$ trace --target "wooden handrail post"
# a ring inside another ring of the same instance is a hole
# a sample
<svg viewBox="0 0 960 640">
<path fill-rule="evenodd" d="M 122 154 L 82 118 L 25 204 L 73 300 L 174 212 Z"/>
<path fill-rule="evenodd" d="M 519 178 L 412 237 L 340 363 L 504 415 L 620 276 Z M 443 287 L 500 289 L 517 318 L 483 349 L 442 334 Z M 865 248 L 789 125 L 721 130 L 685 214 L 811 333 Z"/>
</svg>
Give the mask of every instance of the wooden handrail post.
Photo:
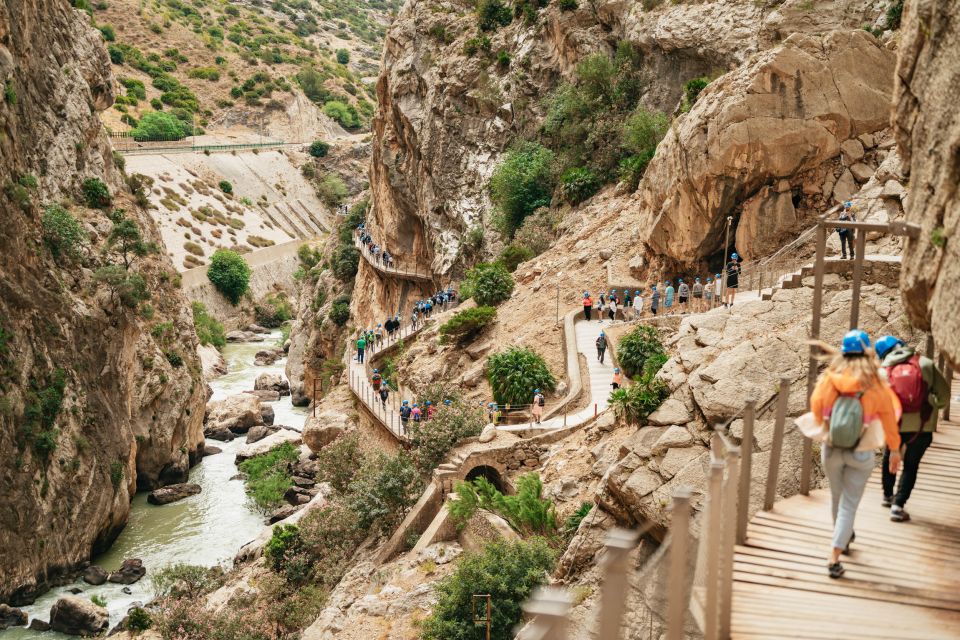
<svg viewBox="0 0 960 640">
<path fill-rule="evenodd" d="M 736 505 L 738 487 L 737 482 L 739 471 L 739 452 L 735 449 L 727 452 L 726 456 L 727 464 L 727 476 L 724 482 L 724 509 L 721 528 L 721 562 L 717 604 L 719 613 L 718 630 L 718 637 L 723 640 L 729 639 L 731 626 L 733 566 L 736 538 L 736 508 L 730 508 Z"/>
<path fill-rule="evenodd" d="M 926 342 L 925 347 L 925 351 L 926 357 L 932 360 L 934 359 L 934 341 L 933 337 L 932 332 L 927 334 Z"/>
<path fill-rule="evenodd" d="M 689 551 L 689 530 L 691 489 L 681 486 L 674 494 L 670 528 L 672 541 L 670 550 L 667 610 L 667 640 L 683 640 L 684 634 L 685 612 L 688 607 L 684 597 L 687 574 L 686 568 Z"/>
<path fill-rule="evenodd" d="M 627 557 L 636 544 L 639 536 L 636 532 L 615 527 L 607 534 L 605 542 L 606 553 L 602 563 L 603 578 L 601 584 L 599 629 L 598 640 L 619 640 L 621 621 L 626 605 L 626 594 L 628 590 L 627 567 Z"/>
<path fill-rule="evenodd" d="M 532 627 L 532 634 L 524 636 L 530 640 L 566 640 L 567 615 L 572 603 L 570 596 L 565 590 L 554 587 L 538 587 L 527 602 L 522 607 L 524 612 L 535 617 Z"/>
<path fill-rule="evenodd" d="M 723 504 L 723 475 L 725 465 L 722 458 L 718 459 L 714 458 L 710 465 L 708 480 L 708 498 L 705 517 L 706 527 L 701 535 L 702 544 L 706 545 L 705 579 L 704 632 L 705 640 L 718 640 L 718 601 L 719 571 L 721 555 L 721 523 Z"/>
<path fill-rule="evenodd" d="M 854 260 L 853 283 L 853 289 L 851 302 L 850 329 L 857 329 L 859 322 L 860 294 L 861 288 L 866 235 L 866 230 L 861 229 L 856 231 L 855 246 L 856 254 Z"/>
<path fill-rule="evenodd" d="M 948 421 L 950 420 L 950 409 L 952 398 L 952 382 L 954 374 L 953 368 L 951 364 L 947 363 L 946 369 L 944 373 L 949 387 L 951 387 L 951 391 L 948 395 L 947 401 L 942 414 L 943 420 Z"/>
<path fill-rule="evenodd" d="M 745 543 L 750 501 L 750 490 L 752 467 L 753 437 L 756 401 L 750 398 L 744 407 L 743 429 L 740 448 L 741 458 L 739 473 L 739 479 L 738 496 L 736 508 L 737 518 L 737 529 L 736 540 L 737 544 Z"/>
<path fill-rule="evenodd" d="M 825 216 L 821 216 L 817 226 L 816 254 L 815 267 L 815 279 L 812 304 L 811 330 L 810 334 L 811 340 L 819 340 L 822 310 L 824 272 L 825 268 L 826 234 Z M 812 466 L 812 441 L 808 438 L 803 438 L 800 489 L 801 495 L 809 495 Z M 811 345 L 808 364 L 807 397 L 811 397 L 816 382 L 818 369 L 817 362 L 817 349 L 816 345 Z"/>
<path fill-rule="evenodd" d="M 771 452 L 766 483 L 763 510 L 768 511 L 772 509 L 775 498 L 782 447 L 782 442 L 785 429 L 785 421 L 788 408 L 791 379 L 783 376 L 780 380 L 777 402 L 776 418 L 771 448 Z"/>
</svg>

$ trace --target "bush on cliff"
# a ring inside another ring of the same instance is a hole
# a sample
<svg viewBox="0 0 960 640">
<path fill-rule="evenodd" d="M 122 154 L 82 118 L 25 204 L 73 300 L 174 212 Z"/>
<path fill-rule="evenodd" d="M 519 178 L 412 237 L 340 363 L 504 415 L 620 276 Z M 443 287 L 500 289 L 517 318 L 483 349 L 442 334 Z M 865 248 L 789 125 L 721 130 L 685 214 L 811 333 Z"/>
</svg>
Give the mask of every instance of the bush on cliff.
<svg viewBox="0 0 960 640">
<path fill-rule="evenodd" d="M 531 403 L 534 390 L 538 388 L 545 392 L 555 389 L 556 381 L 543 358 L 531 349 L 518 347 L 513 347 L 489 356 L 486 367 L 487 375 L 495 400 L 498 404 L 525 405 Z"/>
<path fill-rule="evenodd" d="M 468 271 L 461 285 L 461 293 L 464 299 L 472 297 L 479 306 L 492 306 L 508 299 L 514 290 L 514 280 L 504 265 L 496 263 L 480 263 Z"/>
<path fill-rule="evenodd" d="M 226 342 L 225 332 L 223 324 L 210 314 L 202 302 L 196 301 L 191 304 L 195 328 L 200 344 L 205 345 L 211 345 L 219 349 L 225 346 Z"/>
<path fill-rule="evenodd" d="M 477 17 L 479 30 L 487 32 L 494 31 L 499 27 L 509 25 L 512 21 L 512 13 L 509 6 L 505 5 L 501 0 L 479 0 L 477 7 Z"/>
<path fill-rule="evenodd" d="M 491 198 L 499 211 L 498 225 L 504 233 L 512 237 L 525 218 L 539 208 L 549 206 L 554 183 L 551 168 L 554 158 L 554 153 L 536 142 L 519 142 L 507 153 L 492 175 L 489 186 Z"/>
<path fill-rule="evenodd" d="M 46 207 L 45 211 L 41 220 L 44 241 L 56 261 L 61 264 L 79 258 L 82 249 L 88 239 L 79 221 L 61 206 L 55 204 Z"/>
<path fill-rule="evenodd" d="M 625 375 L 629 377 L 639 376 L 643 372 L 648 371 L 655 374 L 667 359 L 666 353 L 655 328 L 648 325 L 641 325 L 621 338 L 616 347 L 617 360 Z"/>
<path fill-rule="evenodd" d="M 237 304 L 242 296 L 248 291 L 251 270 L 245 259 L 240 254 L 228 249 L 218 249 L 213 255 L 207 273 L 208 279 L 233 305 Z"/>
<path fill-rule="evenodd" d="M 448 336 L 461 341 L 468 340 L 480 332 L 496 318 L 496 309 L 490 306 L 481 306 L 460 311 L 438 328 L 441 336 Z"/>
<path fill-rule="evenodd" d="M 255 316 L 256 322 L 264 327 L 271 328 L 277 328 L 292 318 L 293 314 L 293 308 L 285 293 L 271 293 L 264 297 L 259 303 L 255 305 Z"/>
<path fill-rule="evenodd" d="M 449 405 L 438 403 L 435 414 L 429 421 L 410 424 L 409 437 L 415 448 L 413 455 L 415 465 L 421 473 L 428 474 L 438 465 L 452 448 L 462 439 L 479 435 L 486 423 L 486 419 L 481 408 L 457 398 L 451 401 Z"/>
<path fill-rule="evenodd" d="M 290 443 L 285 443 L 271 449 L 268 453 L 251 458 L 240 463 L 239 469 L 244 474 L 248 492 L 258 508 L 265 513 L 270 511 L 283 503 L 285 493 L 292 485 L 290 466 L 299 459 L 299 449 Z"/>
<path fill-rule="evenodd" d="M 134 129 L 130 132 L 133 138 L 138 141 L 176 141 L 192 134 L 192 127 L 189 122 L 185 122 L 168 112 L 161 112 L 155 111 L 144 114 Z"/>
<path fill-rule="evenodd" d="M 482 477 L 469 481 L 456 483 L 454 488 L 458 500 L 447 501 L 447 507 L 454 522 L 460 527 L 464 526 L 479 509 L 495 513 L 505 519 L 516 532 L 525 537 L 533 535 L 552 537 L 556 535 L 558 528 L 556 509 L 552 500 L 543 497 L 543 483 L 536 471 L 519 476 L 517 482 L 516 493 L 511 495 L 502 494 L 491 482 Z"/>
</svg>

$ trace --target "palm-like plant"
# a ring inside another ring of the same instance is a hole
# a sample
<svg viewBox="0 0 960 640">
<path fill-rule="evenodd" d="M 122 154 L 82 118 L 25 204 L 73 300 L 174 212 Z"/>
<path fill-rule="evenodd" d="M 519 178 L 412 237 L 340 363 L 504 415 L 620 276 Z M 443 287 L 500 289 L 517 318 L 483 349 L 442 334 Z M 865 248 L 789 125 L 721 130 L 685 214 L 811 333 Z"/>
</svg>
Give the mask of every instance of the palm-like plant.
<svg viewBox="0 0 960 640">
<path fill-rule="evenodd" d="M 490 356 L 487 363 L 487 376 L 497 403 L 516 405 L 530 403 L 534 389 L 553 390 L 557 383 L 542 357 L 530 349 L 526 348 L 513 347 L 505 351 L 496 353 Z"/>
<path fill-rule="evenodd" d="M 646 371 L 648 360 L 656 362 L 655 368 L 651 367 L 654 373 L 666 360 L 666 355 L 656 329 L 648 325 L 641 325 L 622 338 L 617 345 L 617 360 L 627 377 L 635 377 Z"/>
</svg>

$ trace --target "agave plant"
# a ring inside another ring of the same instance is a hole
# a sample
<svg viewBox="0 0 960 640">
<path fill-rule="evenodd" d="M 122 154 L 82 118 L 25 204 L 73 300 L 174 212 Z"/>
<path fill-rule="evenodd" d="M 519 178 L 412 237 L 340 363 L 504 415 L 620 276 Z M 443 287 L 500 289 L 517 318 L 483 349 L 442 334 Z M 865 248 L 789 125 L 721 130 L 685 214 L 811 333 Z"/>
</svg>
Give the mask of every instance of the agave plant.
<svg viewBox="0 0 960 640">
<path fill-rule="evenodd" d="M 534 389 L 553 390 L 556 385 L 556 381 L 543 358 L 528 348 L 513 347 L 508 350 L 491 355 L 487 362 L 487 376 L 497 403 L 515 405 L 526 404 L 531 401 Z"/>
</svg>

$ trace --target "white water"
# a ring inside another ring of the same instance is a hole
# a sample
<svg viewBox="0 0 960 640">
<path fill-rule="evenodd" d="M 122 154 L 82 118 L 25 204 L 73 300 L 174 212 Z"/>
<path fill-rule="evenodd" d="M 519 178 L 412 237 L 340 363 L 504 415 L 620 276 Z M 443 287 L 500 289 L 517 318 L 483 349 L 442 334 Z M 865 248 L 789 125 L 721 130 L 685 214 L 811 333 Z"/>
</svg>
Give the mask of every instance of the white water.
<svg viewBox="0 0 960 640">
<path fill-rule="evenodd" d="M 241 437 L 229 443 L 208 441 L 208 445 L 222 448 L 222 453 L 206 457 L 191 470 L 189 481 L 201 485 L 202 493 L 168 505 L 158 506 L 147 504 L 145 492 L 134 497 L 127 526 L 108 551 L 94 559 L 93 563 L 109 571 L 117 569 L 125 558 L 141 558 L 148 574 L 129 588 L 130 594 L 123 593 L 124 585 L 107 583 L 98 587 L 79 582 L 53 589 L 39 597 L 33 604 L 21 607 L 30 617 L 48 621 L 50 609 L 59 597 L 72 588 L 82 589 L 79 597 L 88 598 L 98 594 L 107 601 L 111 627 L 118 623 L 134 603 L 146 603 L 155 596 L 150 578 L 152 571 L 171 564 L 182 563 L 208 566 L 229 565 L 239 548 L 258 534 L 264 525 L 264 517 L 255 510 L 246 496 L 242 480 L 231 480 L 238 472 L 234 462 L 236 450 L 244 445 L 245 439 Z M 257 376 L 265 372 L 284 372 L 285 359 L 266 367 L 253 365 L 254 354 L 265 346 L 275 344 L 281 335 L 275 331 L 262 343 L 228 344 L 223 351 L 229 373 L 210 382 L 213 392 L 212 401 L 252 389 Z M 288 396 L 273 404 L 276 424 L 302 430 L 307 414 L 306 408 L 293 407 Z M 2 640 L 53 640 L 72 637 L 52 632 L 34 632 L 21 627 L 0 632 Z"/>
</svg>

